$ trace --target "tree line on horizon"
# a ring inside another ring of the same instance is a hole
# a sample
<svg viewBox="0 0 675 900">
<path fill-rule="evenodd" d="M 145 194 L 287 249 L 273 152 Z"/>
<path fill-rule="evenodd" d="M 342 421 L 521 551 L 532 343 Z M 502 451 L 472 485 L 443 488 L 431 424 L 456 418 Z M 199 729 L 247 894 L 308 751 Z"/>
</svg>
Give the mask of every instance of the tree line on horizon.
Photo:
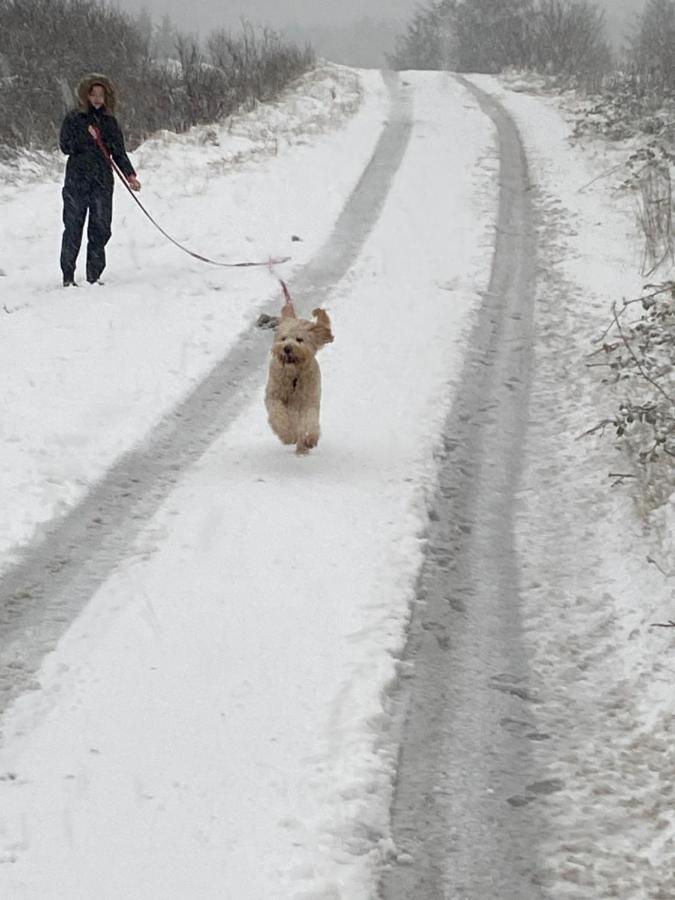
<svg viewBox="0 0 675 900">
<path fill-rule="evenodd" d="M 620 69 L 629 72 L 664 94 L 675 89 L 675 0 L 647 0 L 642 13 L 635 16 L 623 48 L 618 52 L 612 47 L 603 7 L 592 0 L 433 0 L 417 11 L 397 39 L 394 51 L 386 58 L 393 69 L 443 69 L 464 72 L 498 73 L 510 67 L 546 73 L 588 86 L 596 86 L 608 75 Z"/>
<path fill-rule="evenodd" d="M 88 72 L 102 72 L 112 79 L 117 89 L 128 142 L 131 148 L 160 128 L 180 133 L 194 125 L 214 121 L 256 101 L 270 100 L 295 78 L 315 66 L 315 54 L 310 46 L 299 47 L 268 28 L 256 28 L 244 21 L 238 34 L 225 29 L 212 32 L 203 42 L 178 30 L 167 17 L 155 26 L 146 12 L 134 18 L 101 0 L 0 0 L 0 154 L 31 146 L 39 148 L 54 147 L 64 113 L 75 105 L 74 92 L 80 78 Z"/>
<path fill-rule="evenodd" d="M 146 12 L 131 17 L 102 0 L 0 0 L 0 157 L 21 147 L 53 148 L 64 112 L 74 105 L 74 90 L 82 73 L 101 70 L 115 82 L 130 148 L 161 128 L 180 133 L 196 124 L 213 122 L 252 102 L 271 99 L 293 80 L 316 65 L 316 53 L 310 44 L 299 45 L 269 28 L 242 22 L 240 33 L 217 29 L 200 42 L 194 35 L 181 33 L 166 15 L 157 25 Z M 434 69 L 497 73 L 509 67 L 543 72 L 594 89 L 620 70 L 658 96 L 675 91 L 675 0 L 647 0 L 643 13 L 635 17 L 624 51 L 618 55 L 609 38 L 603 9 L 594 0 L 432 0 L 419 8 L 395 40 L 395 50 L 385 58 L 392 69 Z"/>
</svg>

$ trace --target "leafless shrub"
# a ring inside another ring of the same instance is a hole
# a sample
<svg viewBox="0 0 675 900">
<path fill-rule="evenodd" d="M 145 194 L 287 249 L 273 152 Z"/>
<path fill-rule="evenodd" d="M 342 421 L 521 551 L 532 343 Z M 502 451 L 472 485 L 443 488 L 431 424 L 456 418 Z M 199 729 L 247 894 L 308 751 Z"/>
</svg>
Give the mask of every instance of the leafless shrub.
<svg viewBox="0 0 675 900">
<path fill-rule="evenodd" d="M 667 261 L 674 261 L 673 212 L 673 199 L 671 169 L 675 162 L 671 132 L 674 123 L 666 125 L 661 117 L 653 117 L 651 131 L 658 131 L 658 135 L 650 138 L 640 147 L 629 155 L 626 160 L 612 168 L 598 178 L 606 177 L 624 169 L 627 174 L 620 186 L 621 190 L 632 192 L 635 198 L 637 220 L 644 236 L 645 242 L 640 274 L 648 277 Z M 620 124 L 616 120 L 608 130 L 607 108 L 598 103 L 593 111 L 594 119 L 589 118 L 588 110 L 574 128 L 575 137 L 594 131 L 605 137 L 616 136 L 617 128 L 623 133 Z"/>
<path fill-rule="evenodd" d="M 535 0 L 470 0 L 456 6 L 454 26 L 456 38 L 459 71 L 497 73 L 509 66 L 526 67 L 532 63 L 532 24 L 536 8 Z"/>
<path fill-rule="evenodd" d="M 177 36 L 176 47 L 181 74 L 179 91 L 182 98 L 181 108 L 185 119 L 176 130 L 184 130 L 188 127 L 201 123 L 214 121 L 226 112 L 226 99 L 228 86 L 225 72 L 218 67 L 207 63 L 199 45 L 193 37 Z"/>
<path fill-rule="evenodd" d="M 257 32 L 249 22 L 243 21 L 240 34 L 234 35 L 229 31 L 216 31 L 207 40 L 208 61 L 225 75 L 225 111 L 229 112 L 248 101 L 265 101 L 276 95 L 283 87 L 315 64 L 315 54 L 309 46 L 302 49 L 284 43 L 279 35 L 269 28 L 261 28 Z"/>
<path fill-rule="evenodd" d="M 675 468 L 675 295 L 675 282 L 668 281 L 659 284 L 647 285 L 642 296 L 622 303 L 621 307 L 613 304 L 611 322 L 598 341 L 600 347 L 589 356 L 588 366 L 605 368 L 607 372 L 603 379 L 606 384 L 619 388 L 621 398 L 615 413 L 590 429 L 586 435 L 612 427 L 616 436 L 625 441 L 626 448 L 642 469 L 645 476 L 652 476 L 657 465 L 663 471 L 659 478 L 650 478 L 649 488 L 655 502 L 661 502 L 672 491 Z M 626 322 L 627 314 L 637 308 L 642 309 L 639 318 Z"/>
<path fill-rule="evenodd" d="M 455 0 L 442 0 L 417 10 L 408 24 L 405 32 L 396 38 L 394 53 L 385 55 L 388 65 L 395 70 L 417 69 L 422 70 L 457 70 L 457 44 L 454 24 L 457 4 Z"/>
<path fill-rule="evenodd" d="M 604 13 L 593 3 L 583 0 L 539 0 L 532 22 L 530 35 L 532 64 L 537 70 L 551 73 L 567 79 L 582 80 L 587 87 L 593 76 L 601 76 L 609 70 L 611 63 L 611 54 L 607 40 Z"/>
<path fill-rule="evenodd" d="M 156 30 L 145 14 L 135 19 L 97 0 L 0 0 L 0 147 L 54 146 L 64 112 L 74 104 L 73 89 L 86 71 L 104 71 L 117 85 L 120 97 L 120 111 L 130 147 L 161 127 L 178 132 L 196 123 L 212 121 L 248 100 L 270 98 L 293 79 L 315 65 L 312 49 L 299 50 L 265 29 L 260 36 L 246 25 L 241 36 L 231 39 L 231 47 L 238 50 L 244 70 L 234 72 L 219 66 L 194 39 L 180 35 L 166 18 Z"/>
<path fill-rule="evenodd" d="M 586 135 L 616 141 L 642 136 L 663 137 L 670 123 L 664 118 L 664 99 L 655 92 L 651 83 L 635 70 L 614 72 L 604 78 L 599 88 L 591 93 L 589 104 L 578 117 L 573 132 L 575 137 Z"/>
<path fill-rule="evenodd" d="M 642 169 L 638 177 L 637 208 L 637 218 L 645 238 L 645 244 L 641 269 L 643 275 L 649 276 L 668 259 L 673 260 L 672 204 L 672 187 L 669 167 L 650 161 Z"/>
<path fill-rule="evenodd" d="M 53 141 L 64 110 L 61 85 L 64 78 L 73 86 L 84 72 L 104 70 L 119 84 L 124 84 L 126 72 L 138 70 L 137 60 L 145 58 L 145 47 L 129 19 L 103 4 L 86 0 L 0 0 L 0 49 L 9 75 L 0 86 L 0 143 L 23 145 Z"/>
</svg>

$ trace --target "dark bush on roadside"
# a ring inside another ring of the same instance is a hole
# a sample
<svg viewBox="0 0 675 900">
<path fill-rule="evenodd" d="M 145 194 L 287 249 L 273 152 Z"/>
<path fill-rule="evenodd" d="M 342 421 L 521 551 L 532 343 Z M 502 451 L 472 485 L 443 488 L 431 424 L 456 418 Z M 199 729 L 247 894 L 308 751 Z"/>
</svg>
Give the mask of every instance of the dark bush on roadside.
<svg viewBox="0 0 675 900">
<path fill-rule="evenodd" d="M 246 103 L 269 99 L 316 63 L 312 49 L 287 45 L 270 29 L 256 30 L 244 23 L 241 36 L 220 32 L 210 37 L 204 50 L 194 38 L 180 35 L 166 18 L 156 29 L 145 15 L 133 18 L 97 0 L 0 0 L 0 148 L 54 146 L 64 112 L 74 105 L 74 90 L 82 74 L 97 70 L 109 76 L 118 88 L 121 115 L 130 147 L 160 128 L 181 131 L 195 124 L 213 121 Z"/>
</svg>

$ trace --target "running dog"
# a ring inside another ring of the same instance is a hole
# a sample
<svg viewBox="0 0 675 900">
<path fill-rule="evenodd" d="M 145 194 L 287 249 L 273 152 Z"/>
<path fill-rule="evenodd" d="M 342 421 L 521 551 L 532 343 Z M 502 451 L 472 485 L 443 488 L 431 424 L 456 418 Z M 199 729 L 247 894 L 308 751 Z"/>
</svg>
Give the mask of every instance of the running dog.
<svg viewBox="0 0 675 900">
<path fill-rule="evenodd" d="M 322 309 L 315 309 L 312 314 L 315 321 L 298 318 L 292 304 L 289 300 L 284 306 L 280 318 L 268 319 L 267 326 L 276 326 L 265 396 L 265 403 L 271 428 L 284 445 L 296 444 L 296 454 L 303 455 L 318 444 L 320 433 L 319 419 L 320 415 L 321 383 L 320 369 L 315 357 L 320 348 L 334 339 L 328 314 Z"/>
</svg>

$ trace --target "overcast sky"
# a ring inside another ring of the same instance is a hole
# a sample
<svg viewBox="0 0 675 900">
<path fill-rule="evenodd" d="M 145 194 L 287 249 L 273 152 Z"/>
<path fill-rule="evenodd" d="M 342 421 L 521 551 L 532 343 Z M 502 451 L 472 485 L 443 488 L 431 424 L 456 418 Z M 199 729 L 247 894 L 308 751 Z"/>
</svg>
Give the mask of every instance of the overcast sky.
<svg viewBox="0 0 675 900">
<path fill-rule="evenodd" d="M 206 32 L 217 27 L 237 25 L 243 16 L 254 23 L 267 24 L 277 28 L 296 23 L 309 25 L 334 23 L 340 25 L 359 19 L 364 15 L 380 18 L 408 20 L 412 13 L 420 4 L 419 0 L 191 0 L 187 3 L 183 0 L 116 0 L 116 5 L 123 10 L 137 14 L 143 7 L 157 20 L 167 13 L 176 25 L 182 28 Z"/>
<path fill-rule="evenodd" d="M 403 31 L 415 10 L 429 5 L 431 0 L 188 0 L 110 0 L 111 4 L 135 15 L 145 8 L 156 22 L 166 14 L 181 31 L 205 36 L 215 28 L 237 28 L 244 17 L 256 25 L 270 25 L 278 31 L 290 26 L 291 40 L 308 40 L 320 55 L 354 65 L 379 66 L 384 64 L 384 53 L 393 50 L 395 36 Z M 616 47 L 623 45 L 635 20 L 635 14 L 643 9 L 646 0 L 596 0 L 606 10 L 609 36 Z M 382 29 L 382 33 L 365 32 L 362 42 L 367 41 L 367 53 L 362 46 L 350 48 L 355 42 L 354 32 L 344 32 L 342 38 L 337 37 L 332 43 L 325 31 L 317 31 L 316 26 L 335 26 L 339 29 L 359 21 L 364 16 L 396 23 Z"/>
</svg>

